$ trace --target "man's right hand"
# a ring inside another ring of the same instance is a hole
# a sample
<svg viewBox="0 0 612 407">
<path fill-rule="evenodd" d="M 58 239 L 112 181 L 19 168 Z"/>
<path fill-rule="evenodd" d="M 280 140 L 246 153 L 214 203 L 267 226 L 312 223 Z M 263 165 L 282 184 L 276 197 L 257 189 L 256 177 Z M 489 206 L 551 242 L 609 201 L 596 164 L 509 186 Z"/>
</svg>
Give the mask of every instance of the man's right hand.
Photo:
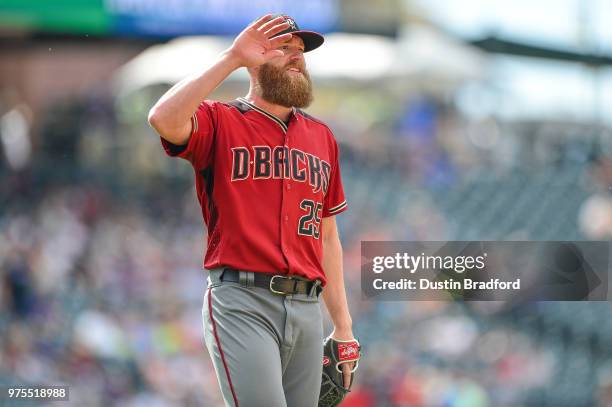
<svg viewBox="0 0 612 407">
<path fill-rule="evenodd" d="M 270 38 L 289 27 L 282 17 L 274 18 L 270 15 L 266 15 L 250 25 L 236 37 L 231 47 L 226 50 L 214 64 L 203 72 L 188 77 L 176 84 L 161 97 L 149 112 L 148 120 L 150 124 L 162 138 L 174 144 L 181 145 L 186 144 L 191 136 L 192 130 L 191 118 L 202 101 L 238 67 L 256 67 L 276 57 L 285 55 L 278 48 L 293 36 L 289 33 Z"/>
<path fill-rule="evenodd" d="M 263 64 L 273 58 L 284 55 L 283 51 L 276 49 L 282 44 L 290 40 L 293 34 L 288 33 L 272 38 L 271 37 L 288 28 L 289 24 L 280 16 L 272 19 L 272 15 L 266 15 L 251 24 L 246 28 L 237 36 L 232 45 L 228 50 L 228 54 L 234 59 L 239 66 L 250 67 L 255 67 Z"/>
</svg>

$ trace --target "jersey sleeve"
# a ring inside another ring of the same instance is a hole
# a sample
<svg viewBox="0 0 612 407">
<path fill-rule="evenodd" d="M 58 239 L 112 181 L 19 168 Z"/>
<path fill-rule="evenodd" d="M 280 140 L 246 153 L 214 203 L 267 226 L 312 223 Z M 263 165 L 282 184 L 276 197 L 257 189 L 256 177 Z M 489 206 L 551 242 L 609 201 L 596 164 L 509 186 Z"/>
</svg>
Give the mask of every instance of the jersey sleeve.
<svg viewBox="0 0 612 407">
<path fill-rule="evenodd" d="M 212 160 L 212 155 L 215 131 L 217 123 L 217 109 L 216 102 L 206 101 L 201 103 L 197 110 L 191 118 L 192 129 L 190 137 L 186 144 L 182 145 L 176 145 L 160 137 L 162 145 L 167 155 L 174 157 L 180 157 L 190 162 L 197 171 L 199 171 L 209 166 Z"/>
<path fill-rule="evenodd" d="M 346 210 L 348 207 L 343 188 L 338 157 L 338 147 L 336 141 L 333 139 L 333 147 L 334 151 L 328 189 L 324 199 L 324 204 L 322 216 L 327 217 L 336 215 Z"/>
</svg>

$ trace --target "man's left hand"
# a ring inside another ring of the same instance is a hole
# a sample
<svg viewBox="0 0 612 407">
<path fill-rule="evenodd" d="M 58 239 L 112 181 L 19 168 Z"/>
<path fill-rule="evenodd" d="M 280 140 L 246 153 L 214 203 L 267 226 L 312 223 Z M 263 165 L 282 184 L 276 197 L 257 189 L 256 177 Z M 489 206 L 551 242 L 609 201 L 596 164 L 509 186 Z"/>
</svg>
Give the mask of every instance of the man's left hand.
<svg viewBox="0 0 612 407">
<path fill-rule="evenodd" d="M 346 388 L 350 388 L 352 372 L 355 366 L 356 362 L 349 362 L 341 364 L 341 368 L 343 376 L 343 386 Z M 347 341 L 354 340 L 354 336 L 351 329 L 339 329 L 335 328 L 331 335 L 332 339 L 343 341 Z"/>
</svg>

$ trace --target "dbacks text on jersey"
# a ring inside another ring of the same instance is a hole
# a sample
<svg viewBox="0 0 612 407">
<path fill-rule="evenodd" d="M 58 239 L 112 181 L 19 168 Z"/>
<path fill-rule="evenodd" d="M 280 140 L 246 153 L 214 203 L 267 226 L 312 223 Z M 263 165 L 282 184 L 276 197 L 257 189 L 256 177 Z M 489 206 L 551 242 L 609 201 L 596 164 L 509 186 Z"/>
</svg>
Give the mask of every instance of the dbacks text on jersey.
<svg viewBox="0 0 612 407">
<path fill-rule="evenodd" d="M 232 154 L 233 158 L 231 180 L 236 181 L 250 179 L 290 179 L 300 182 L 309 182 L 313 192 L 316 193 L 322 189 L 324 195 L 327 191 L 329 182 L 331 165 L 327 162 L 314 155 L 295 148 L 289 148 L 285 146 L 277 146 L 273 148 L 269 146 L 254 146 L 250 148 L 241 146 L 232 148 Z"/>
</svg>

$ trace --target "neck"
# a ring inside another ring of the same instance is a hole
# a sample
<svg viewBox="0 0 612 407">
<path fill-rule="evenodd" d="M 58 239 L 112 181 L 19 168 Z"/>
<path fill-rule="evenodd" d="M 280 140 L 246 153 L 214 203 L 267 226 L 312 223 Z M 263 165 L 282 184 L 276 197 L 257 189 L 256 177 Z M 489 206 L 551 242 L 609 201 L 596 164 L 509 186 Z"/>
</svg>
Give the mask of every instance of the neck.
<svg viewBox="0 0 612 407">
<path fill-rule="evenodd" d="M 293 109 L 283 106 L 271 103 L 265 100 L 255 93 L 254 91 L 250 90 L 248 94 L 244 98 L 259 108 L 275 116 L 285 122 L 288 120 Z"/>
</svg>

